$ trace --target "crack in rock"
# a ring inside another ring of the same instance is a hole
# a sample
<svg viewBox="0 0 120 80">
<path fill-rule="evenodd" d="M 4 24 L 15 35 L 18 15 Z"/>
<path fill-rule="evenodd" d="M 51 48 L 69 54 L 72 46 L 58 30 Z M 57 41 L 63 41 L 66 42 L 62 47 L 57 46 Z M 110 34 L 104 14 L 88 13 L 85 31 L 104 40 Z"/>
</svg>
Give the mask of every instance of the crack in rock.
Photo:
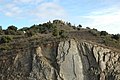
<svg viewBox="0 0 120 80">
<path fill-rule="evenodd" d="M 75 76 L 72 80 L 75 80 L 77 76 L 75 70 L 75 66 L 74 55 L 72 55 L 72 59 L 73 63 L 72 61 L 73 65 L 73 72 Z"/>
</svg>

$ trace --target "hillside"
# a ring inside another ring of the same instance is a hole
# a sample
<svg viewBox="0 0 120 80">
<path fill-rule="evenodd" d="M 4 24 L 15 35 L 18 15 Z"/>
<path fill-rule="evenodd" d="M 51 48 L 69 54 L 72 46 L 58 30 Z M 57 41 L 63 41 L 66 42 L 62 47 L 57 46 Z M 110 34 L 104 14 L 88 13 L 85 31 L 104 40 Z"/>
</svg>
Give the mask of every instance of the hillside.
<svg viewBox="0 0 120 80">
<path fill-rule="evenodd" d="M 59 20 L 54 20 L 53 22 L 49 22 L 41 24 L 30 26 L 32 27 L 26 27 L 19 29 L 13 25 L 8 27 L 8 29 L 4 30 L 0 30 L 1 33 L 0 38 L 0 80 L 120 80 L 120 35 L 118 34 L 109 34 L 105 31 L 99 31 L 96 29 L 90 29 L 89 27 L 83 28 L 82 29 L 82 25 L 74 26 L 70 23 Z"/>
<path fill-rule="evenodd" d="M 66 39 L 72 39 L 85 40 L 94 42 L 107 46 L 118 49 L 120 49 L 120 34 L 109 34 L 105 31 L 99 31 L 96 29 L 95 28 L 91 29 L 89 27 L 83 28 L 82 29 L 82 25 L 74 26 L 69 22 L 65 22 L 60 20 L 53 20 L 55 21 L 51 22 L 50 21 L 46 23 L 35 25 L 30 26 L 32 27 L 24 27 L 20 29 L 18 29 L 13 25 L 9 26 L 8 29 L 4 30 L 1 29 L 0 31 L 1 33 L 0 37 L 0 41 L 1 47 L 0 45 L 1 50 L 12 49 L 12 45 L 10 48 L 10 44 L 17 44 L 21 43 L 23 44 L 27 42 L 29 43 L 30 42 L 34 42 L 38 40 L 41 41 L 38 39 L 54 39 L 52 40 L 57 39 L 57 40 L 61 39 L 59 40 Z M 20 47 L 22 46 L 17 46 Z"/>
</svg>

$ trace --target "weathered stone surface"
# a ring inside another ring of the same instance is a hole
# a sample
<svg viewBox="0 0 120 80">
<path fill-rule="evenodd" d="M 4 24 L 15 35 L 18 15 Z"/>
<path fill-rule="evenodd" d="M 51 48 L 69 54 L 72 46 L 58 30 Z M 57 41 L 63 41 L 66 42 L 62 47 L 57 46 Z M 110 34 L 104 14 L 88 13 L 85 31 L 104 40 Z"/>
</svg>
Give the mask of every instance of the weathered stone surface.
<svg viewBox="0 0 120 80">
<path fill-rule="evenodd" d="M 0 80 L 120 80 L 120 54 L 108 48 L 98 45 L 89 42 L 83 41 L 78 43 L 78 42 L 73 39 L 66 41 L 62 41 L 58 43 L 54 43 L 44 44 L 41 45 L 36 48 L 35 47 L 31 47 L 17 51 L 10 51 L 3 54 L 4 53 L 1 53 L 0 58 Z"/>
<path fill-rule="evenodd" d="M 77 46 L 77 43 L 73 40 L 70 41 L 60 42 L 58 49 L 58 54 L 57 58 L 59 66 L 60 66 L 60 72 L 59 72 L 61 79 L 59 79 L 57 80 L 62 80 L 62 79 L 65 80 L 84 80 L 83 68 L 81 60 L 81 56 L 80 58 L 79 53 Z"/>
<path fill-rule="evenodd" d="M 83 65 L 85 69 L 85 70 L 82 71 L 86 71 L 86 69 L 88 73 L 90 70 L 90 74 L 86 75 L 89 76 L 93 73 L 92 72 L 96 75 L 89 77 L 90 78 L 88 80 L 91 80 L 90 77 L 91 79 L 93 76 L 94 80 L 99 80 L 97 79 L 104 80 L 118 80 L 120 79 L 119 75 L 120 76 L 119 72 L 120 68 L 118 69 L 118 68 L 120 65 L 120 61 L 117 60 L 120 58 L 120 54 L 109 49 L 104 47 L 91 44 L 91 43 L 84 42 L 79 46 L 81 46 L 80 49 L 80 53 L 82 53 L 81 56 L 83 53 L 83 57 L 84 56 L 88 59 L 83 58 L 82 61 L 83 59 Z M 84 63 L 88 65 L 87 66 L 85 65 L 84 64 Z M 94 73 L 98 72 L 97 73 L 97 74 Z M 92 71 L 91 69 L 92 66 Z M 89 64 L 89 68 L 88 66 Z M 85 53 L 87 54 L 84 54 Z M 118 71 L 118 74 L 117 72 Z"/>
</svg>

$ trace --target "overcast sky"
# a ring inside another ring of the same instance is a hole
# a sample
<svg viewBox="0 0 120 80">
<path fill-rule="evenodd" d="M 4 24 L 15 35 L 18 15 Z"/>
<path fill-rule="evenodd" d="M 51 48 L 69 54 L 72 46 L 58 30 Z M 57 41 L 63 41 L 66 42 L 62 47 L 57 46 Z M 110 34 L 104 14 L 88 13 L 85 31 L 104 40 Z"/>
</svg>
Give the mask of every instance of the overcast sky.
<svg viewBox="0 0 120 80">
<path fill-rule="evenodd" d="M 49 21 L 50 20 L 58 19 L 71 22 L 71 23 L 76 25 L 80 24 L 84 26 L 85 27 L 95 28 L 99 30 L 105 30 L 110 33 L 114 33 L 115 34 L 120 33 L 120 0 L 0 0 L 0 25 L 5 29 L 10 25 L 14 25 L 20 28 L 22 27 L 29 26 L 34 25 L 32 24 L 37 24 Z"/>
</svg>

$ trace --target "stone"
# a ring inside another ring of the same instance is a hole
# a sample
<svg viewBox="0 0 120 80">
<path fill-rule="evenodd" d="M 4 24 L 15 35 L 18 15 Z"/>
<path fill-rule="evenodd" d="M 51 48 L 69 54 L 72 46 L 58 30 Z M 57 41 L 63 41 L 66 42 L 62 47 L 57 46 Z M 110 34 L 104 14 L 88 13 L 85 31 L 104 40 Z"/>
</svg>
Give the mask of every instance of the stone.
<svg viewBox="0 0 120 80">
<path fill-rule="evenodd" d="M 70 40 L 62 41 L 55 43 L 50 43 L 42 44 L 36 47 L 31 48 L 30 46 L 26 49 L 22 49 L 21 51 L 17 52 L 14 51 L 10 53 L 15 54 L 10 57 L 11 56 L 7 53 L 3 53 L 9 55 L 0 55 L 0 80 L 112 80 L 120 80 L 120 53 L 118 52 L 116 52 L 107 47 L 90 42 L 84 41 L 77 41 L 73 39 Z"/>
</svg>

